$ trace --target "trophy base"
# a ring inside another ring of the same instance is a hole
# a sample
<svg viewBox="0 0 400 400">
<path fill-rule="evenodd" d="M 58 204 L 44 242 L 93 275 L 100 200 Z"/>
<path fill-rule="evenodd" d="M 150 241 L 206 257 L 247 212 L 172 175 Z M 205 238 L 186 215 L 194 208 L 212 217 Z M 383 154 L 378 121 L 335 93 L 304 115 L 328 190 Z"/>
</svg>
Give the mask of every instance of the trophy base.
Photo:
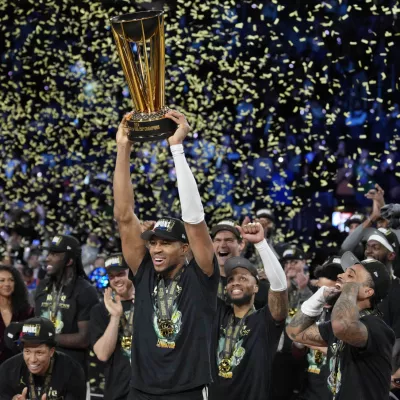
<svg viewBox="0 0 400 400">
<path fill-rule="evenodd" d="M 158 112 L 150 113 L 142 113 L 134 112 L 129 120 L 126 121 L 126 126 L 129 130 L 128 135 L 128 139 L 133 142 L 141 142 L 160 141 L 166 139 L 174 134 L 178 127 L 176 123 L 170 119 L 163 116 L 170 110 L 166 107 Z"/>
</svg>

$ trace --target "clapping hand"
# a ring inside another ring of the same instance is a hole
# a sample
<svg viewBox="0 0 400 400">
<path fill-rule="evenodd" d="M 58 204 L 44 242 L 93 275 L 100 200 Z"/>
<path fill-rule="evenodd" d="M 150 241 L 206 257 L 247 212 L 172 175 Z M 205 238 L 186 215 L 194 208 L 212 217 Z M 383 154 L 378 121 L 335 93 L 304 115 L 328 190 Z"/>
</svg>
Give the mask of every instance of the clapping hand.
<svg viewBox="0 0 400 400">
<path fill-rule="evenodd" d="M 104 304 L 111 316 L 116 317 L 120 317 L 123 313 L 123 309 L 121 301 L 120 296 L 116 295 L 114 300 L 113 301 L 112 294 L 112 290 L 111 288 L 107 288 L 104 293 Z"/>
</svg>

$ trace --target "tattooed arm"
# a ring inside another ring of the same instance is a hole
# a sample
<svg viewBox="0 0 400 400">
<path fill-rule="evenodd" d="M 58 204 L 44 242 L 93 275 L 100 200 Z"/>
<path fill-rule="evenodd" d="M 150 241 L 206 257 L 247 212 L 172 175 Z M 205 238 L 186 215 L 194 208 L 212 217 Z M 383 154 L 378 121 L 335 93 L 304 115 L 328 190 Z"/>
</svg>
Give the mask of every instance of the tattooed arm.
<svg viewBox="0 0 400 400">
<path fill-rule="evenodd" d="M 311 317 L 305 314 L 299 310 L 286 328 L 287 335 L 294 341 L 310 346 L 326 347 L 327 343 L 323 339 L 320 334 L 317 325 L 315 323 L 318 317 Z"/>
<path fill-rule="evenodd" d="M 343 284 L 341 295 L 336 302 L 332 312 L 331 319 L 333 333 L 336 337 L 344 342 L 356 347 L 365 347 L 368 340 L 368 331 L 365 325 L 359 321 L 359 311 L 357 303 L 357 296 L 361 284 L 354 282 Z"/>
<path fill-rule="evenodd" d="M 288 314 L 288 290 L 282 291 L 274 291 L 270 289 L 268 295 L 268 306 L 273 319 L 278 322 L 285 320 Z"/>
</svg>

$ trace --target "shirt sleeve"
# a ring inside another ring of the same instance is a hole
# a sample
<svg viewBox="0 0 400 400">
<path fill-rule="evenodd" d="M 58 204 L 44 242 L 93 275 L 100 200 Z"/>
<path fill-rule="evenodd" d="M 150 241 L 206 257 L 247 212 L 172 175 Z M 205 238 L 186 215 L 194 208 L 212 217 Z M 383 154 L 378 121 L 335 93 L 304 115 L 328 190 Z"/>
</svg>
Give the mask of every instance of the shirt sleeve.
<svg viewBox="0 0 400 400">
<path fill-rule="evenodd" d="M 71 366 L 71 371 L 69 383 L 67 387 L 67 391 L 64 400 L 86 400 L 86 389 L 87 391 L 84 373 L 82 367 L 78 363 L 74 362 Z"/>
<path fill-rule="evenodd" d="M 136 288 L 141 282 L 146 268 L 148 268 L 152 267 L 152 262 L 150 254 L 151 253 L 147 250 L 145 255 L 136 273 L 133 277 L 133 283 Z"/>
<path fill-rule="evenodd" d="M 90 321 L 90 313 L 92 309 L 99 301 L 98 295 L 96 289 L 88 283 L 86 285 L 81 287 L 80 293 L 78 295 L 78 310 L 77 321 Z"/>
<path fill-rule="evenodd" d="M 209 277 L 203 271 L 198 265 L 196 261 L 191 262 L 190 266 L 193 266 L 196 275 L 201 285 L 203 293 L 208 303 L 212 308 L 214 310 L 216 310 L 217 304 L 217 298 L 218 286 L 220 277 L 219 266 L 216 256 L 214 255 L 213 261 L 214 271 L 213 275 Z"/>
<path fill-rule="evenodd" d="M 323 340 L 328 344 L 332 342 L 334 337 L 331 321 L 327 321 L 327 322 L 320 323 L 316 326 L 318 326 L 319 332 Z"/>
<path fill-rule="evenodd" d="M 107 329 L 108 323 L 105 317 L 106 317 L 103 303 L 95 305 L 92 309 L 90 316 L 90 335 L 91 345 L 94 346 L 98 340 L 102 337 L 106 329 Z"/>
<path fill-rule="evenodd" d="M 13 386 L 13 382 L 17 379 L 19 380 L 19 376 L 12 376 L 11 370 L 15 372 L 14 368 L 10 370 L 10 365 L 6 360 L 0 367 L 0 400 L 10 400 L 14 396 L 18 394 L 18 388 Z"/>
<path fill-rule="evenodd" d="M 394 332 L 385 324 L 385 322 L 378 317 L 374 316 L 367 316 L 360 320 L 366 327 L 368 331 L 368 340 L 365 349 L 360 349 L 360 351 L 365 352 L 379 354 L 391 354 L 395 338 Z"/>
</svg>

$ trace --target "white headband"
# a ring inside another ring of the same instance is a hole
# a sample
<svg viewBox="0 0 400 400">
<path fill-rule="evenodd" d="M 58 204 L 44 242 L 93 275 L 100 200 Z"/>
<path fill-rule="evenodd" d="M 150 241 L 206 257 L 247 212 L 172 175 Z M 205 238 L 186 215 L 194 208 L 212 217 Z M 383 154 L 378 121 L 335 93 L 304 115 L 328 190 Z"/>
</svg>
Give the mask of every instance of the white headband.
<svg viewBox="0 0 400 400">
<path fill-rule="evenodd" d="M 374 240 L 380 243 L 391 252 L 394 252 L 394 250 L 393 248 L 387 240 L 379 235 L 375 234 L 373 234 L 368 238 L 368 242 L 372 240 Z"/>
</svg>

